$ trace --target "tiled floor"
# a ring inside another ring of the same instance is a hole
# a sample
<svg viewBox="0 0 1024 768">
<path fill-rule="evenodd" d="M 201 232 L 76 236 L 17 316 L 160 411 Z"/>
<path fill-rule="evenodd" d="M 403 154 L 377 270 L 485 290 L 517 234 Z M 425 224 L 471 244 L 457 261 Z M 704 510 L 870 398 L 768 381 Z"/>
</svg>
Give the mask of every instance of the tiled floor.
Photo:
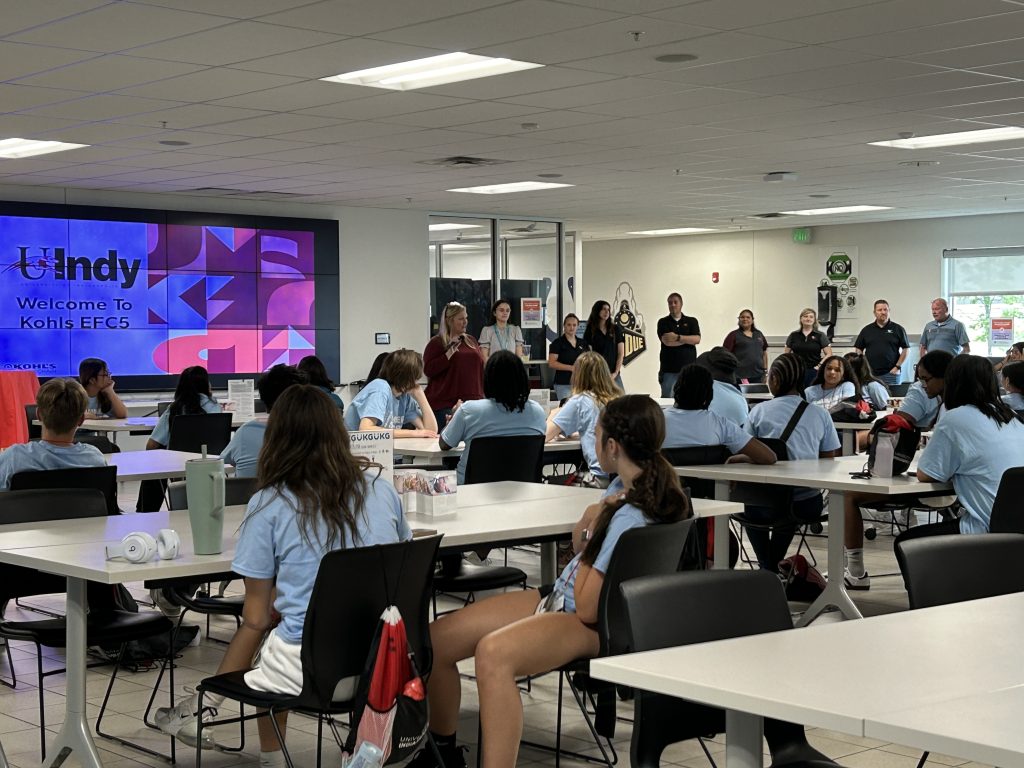
<svg viewBox="0 0 1024 768">
<path fill-rule="evenodd" d="M 34 650 L 23 644 L 15 644 L 12 651 L 19 680 L 17 689 L 0 688 L 0 737 L 12 766 L 39 766 L 37 691 L 34 684 Z M 120 673 L 104 726 L 113 733 L 142 742 L 155 749 L 167 750 L 168 740 L 143 726 L 141 720 L 157 672 Z M 920 753 L 901 746 L 815 729 L 808 731 L 811 744 L 849 768 L 914 768 Z M 887 525 L 874 542 L 867 542 L 866 562 L 873 579 L 871 591 L 852 595 L 865 615 L 874 615 L 908 608 L 900 577 L 879 575 L 897 571 Z M 552 674 L 534 681 L 531 693 L 523 695 L 526 739 L 540 742 L 553 741 L 557 681 Z M 204 638 L 198 647 L 187 648 L 178 663 L 177 685 L 191 685 L 215 671 L 224 647 Z M 308 718 L 291 718 L 288 741 L 299 766 L 315 765 L 316 722 Z M 96 739 L 105 765 L 115 767 L 167 765 L 161 761 L 103 739 Z M 202 765 L 212 768 L 259 765 L 254 724 L 247 731 L 247 750 L 241 753 L 205 752 Z M 476 717 L 477 708 L 475 684 L 466 681 L 463 696 L 464 715 L 460 723 L 459 740 L 470 746 L 469 765 L 475 765 Z M 55 732 L 63 718 L 64 676 L 58 675 L 46 679 L 46 727 Z M 709 765 L 697 742 L 685 742 L 667 749 L 662 762 L 673 765 L 705 768 Z M 587 740 L 584 722 L 569 706 L 562 737 L 569 748 L 597 754 L 593 744 Z M 109 676 L 107 667 L 89 671 L 89 711 L 95 717 Z M 512 551 L 509 560 L 527 570 L 535 581 L 539 575 L 539 563 L 535 553 Z M 525 746 L 519 754 L 519 765 L 553 765 L 552 755 Z M 616 744 L 621 766 L 629 768 L 629 725 L 621 723 Z M 339 765 L 339 751 L 328 736 L 324 743 L 325 766 Z M 724 738 L 718 737 L 707 745 L 717 761 L 724 760 Z M 237 743 L 237 732 L 231 726 L 218 729 L 218 738 L 228 744 Z M 966 761 L 932 754 L 931 763 L 952 766 L 966 765 Z M 186 766 L 194 765 L 194 752 L 182 745 L 177 763 Z M 229 638 L 234 623 L 216 623 L 213 635 Z M 823 565 L 825 539 L 812 539 L 812 547 Z M 60 652 L 46 652 L 48 668 L 62 664 Z M 122 506 L 128 506 L 134 489 L 122 490 Z M 0 660 L 0 676 L 8 678 L 7 660 Z M 620 704 L 620 715 L 632 715 L 629 705 Z M 12 616 L 19 611 L 12 603 L 8 612 Z M 562 760 L 568 767 L 574 768 L 576 761 Z M 167 691 L 160 694 L 160 703 L 167 701 Z M 25 618 L 39 618 L 33 613 L 24 613 Z M 879 648 L 879 653 L 890 653 L 893 649 Z M 78 765 L 72 757 L 65 765 Z M 47 598 L 50 605 L 61 603 Z"/>
</svg>

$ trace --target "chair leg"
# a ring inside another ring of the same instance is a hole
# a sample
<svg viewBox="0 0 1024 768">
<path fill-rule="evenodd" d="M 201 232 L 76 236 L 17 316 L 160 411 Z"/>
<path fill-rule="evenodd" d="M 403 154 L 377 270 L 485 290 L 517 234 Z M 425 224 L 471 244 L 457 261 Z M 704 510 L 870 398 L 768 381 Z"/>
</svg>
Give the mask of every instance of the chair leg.
<svg viewBox="0 0 1024 768">
<path fill-rule="evenodd" d="M 41 760 L 45 761 L 46 757 L 45 728 L 44 690 L 43 685 L 43 671 L 41 646 L 36 642 L 37 668 L 37 675 L 38 695 L 40 719 L 40 742 Z"/>
<path fill-rule="evenodd" d="M 16 672 L 13 664 L 13 660 L 11 651 L 10 640 L 4 637 L 4 644 L 9 667 L 11 672 L 11 678 L 10 682 L 0 677 L 0 684 L 10 688 L 16 688 L 17 684 Z M 0 611 L 0 615 L 2 615 L 2 611 Z"/>
<path fill-rule="evenodd" d="M 281 749 L 287 768 L 295 768 L 292 760 L 287 748 L 283 735 L 280 730 L 276 717 L 277 712 L 272 707 L 267 714 L 269 716 L 272 727 Z M 318 755 L 318 767 L 319 765 L 321 744 L 319 742 L 317 747 Z"/>
<path fill-rule="evenodd" d="M 171 757 L 134 742 L 101 731 L 101 725 L 105 710 L 114 685 L 127 644 L 122 644 L 117 655 L 113 668 L 97 718 L 95 726 L 95 731 L 98 736 L 113 741 L 122 745 L 165 760 L 174 761 L 174 737 L 170 737 L 171 745 Z"/>
<path fill-rule="evenodd" d="M 929 751 L 922 752 L 922 754 L 917 766 L 917 768 L 923 768 L 929 757 L 930 753 Z"/>
<path fill-rule="evenodd" d="M 599 761 L 588 756 L 582 756 L 590 762 L 602 762 L 611 768 L 617 763 L 617 754 L 612 743 L 611 739 L 606 739 L 608 748 L 606 750 L 605 745 L 602 741 L 603 737 L 596 731 L 596 726 L 587 709 L 585 699 L 577 689 L 570 678 L 569 683 L 570 692 L 572 692 L 582 713 L 593 738 L 602 755 L 603 760 Z M 593 705 L 596 713 L 596 704 Z"/>
<path fill-rule="evenodd" d="M 712 768 L 717 768 L 717 765 L 708 749 L 704 740 L 702 737 L 698 737 L 698 741 L 708 760 Z"/>
<path fill-rule="evenodd" d="M 170 706 L 174 707 L 174 651 L 177 632 L 181 625 L 184 613 L 183 611 L 170 634 L 168 656 L 161 661 L 160 671 L 153 687 L 143 718 L 144 723 L 149 729 L 160 730 L 154 722 L 150 722 L 149 717 L 165 672 L 169 666 Z"/>
</svg>

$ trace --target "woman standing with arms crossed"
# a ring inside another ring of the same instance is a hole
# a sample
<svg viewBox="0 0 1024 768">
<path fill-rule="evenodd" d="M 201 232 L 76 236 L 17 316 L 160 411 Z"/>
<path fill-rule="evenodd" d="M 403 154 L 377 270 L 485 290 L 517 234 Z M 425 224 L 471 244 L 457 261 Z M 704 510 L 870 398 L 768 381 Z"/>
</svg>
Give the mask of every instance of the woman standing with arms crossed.
<svg viewBox="0 0 1024 768">
<path fill-rule="evenodd" d="M 735 355 L 739 363 L 735 374 L 739 379 L 747 383 L 763 383 L 768 364 L 768 343 L 766 337 L 754 324 L 754 315 L 750 309 L 743 309 L 738 316 L 738 327 L 727 335 L 723 343 L 723 347 Z"/>
<path fill-rule="evenodd" d="M 523 336 L 520 328 L 508 322 L 511 314 L 511 303 L 505 299 L 498 299 L 491 308 L 491 316 L 495 323 L 484 327 L 481 331 L 479 343 L 485 362 L 489 355 L 502 350 L 511 352 L 521 359 L 523 354 Z"/>
<path fill-rule="evenodd" d="M 789 335 L 786 342 L 784 353 L 792 353 L 796 355 L 805 367 L 803 382 L 803 387 L 810 386 L 823 359 L 832 355 L 830 342 L 825 334 L 818 330 L 817 317 L 816 312 L 810 308 L 804 308 L 799 315 L 800 328 Z"/>
<path fill-rule="evenodd" d="M 587 327 L 584 333 L 583 341 L 586 348 L 602 355 L 607 363 L 612 379 L 619 388 L 623 389 L 621 374 L 624 356 L 624 335 L 621 329 L 611 320 L 611 308 L 609 303 L 599 299 L 593 305 L 587 323 Z"/>
<path fill-rule="evenodd" d="M 556 399 L 560 402 L 571 395 L 571 378 L 577 359 L 586 349 L 585 345 L 576 336 L 579 320 L 575 314 L 569 312 L 563 320 L 563 335 L 552 341 L 549 347 L 548 362 L 549 368 L 555 372 L 553 383 Z"/>
<path fill-rule="evenodd" d="M 442 314 L 439 331 L 427 344 L 423 352 L 424 369 L 428 382 L 425 392 L 426 398 L 434 414 L 439 430 L 443 429 L 454 407 L 462 401 L 481 399 L 483 395 L 482 383 L 484 358 L 477 340 L 467 332 L 468 314 L 465 306 L 453 301 L 446 305 Z"/>
</svg>

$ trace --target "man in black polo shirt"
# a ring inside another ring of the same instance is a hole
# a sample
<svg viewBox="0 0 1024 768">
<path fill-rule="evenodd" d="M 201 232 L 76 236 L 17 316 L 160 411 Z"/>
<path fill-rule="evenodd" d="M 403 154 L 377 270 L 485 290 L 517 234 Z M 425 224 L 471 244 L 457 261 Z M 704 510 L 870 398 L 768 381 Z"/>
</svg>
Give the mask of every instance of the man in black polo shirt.
<svg viewBox="0 0 1024 768">
<path fill-rule="evenodd" d="M 865 355 L 873 373 L 889 387 L 900 383 L 901 366 L 905 359 L 910 345 L 906 331 L 903 327 L 889 320 L 889 306 L 887 300 L 881 299 L 874 303 L 875 322 L 863 327 L 853 345 L 857 352 Z"/>
<path fill-rule="evenodd" d="M 672 293 L 667 298 L 669 315 L 658 320 L 657 334 L 661 342 L 659 380 L 661 387 L 661 395 L 664 399 L 673 397 L 674 385 L 683 367 L 696 361 L 696 346 L 701 340 L 699 324 L 696 318 L 682 315 L 683 300 L 679 293 Z"/>
</svg>

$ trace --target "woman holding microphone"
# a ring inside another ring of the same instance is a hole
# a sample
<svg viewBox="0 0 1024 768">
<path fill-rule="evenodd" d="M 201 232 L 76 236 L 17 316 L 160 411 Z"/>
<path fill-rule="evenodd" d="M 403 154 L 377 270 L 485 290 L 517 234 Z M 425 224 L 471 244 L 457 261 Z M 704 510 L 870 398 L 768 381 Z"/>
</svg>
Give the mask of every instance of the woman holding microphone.
<svg viewBox="0 0 1024 768">
<path fill-rule="evenodd" d="M 466 306 L 454 301 L 445 306 L 439 326 L 439 332 L 427 344 L 423 352 L 424 372 L 428 380 L 425 396 L 435 416 L 439 431 L 443 429 L 448 417 L 459 401 L 483 399 L 483 357 L 479 343 L 473 336 L 467 333 L 468 317 Z"/>
</svg>

